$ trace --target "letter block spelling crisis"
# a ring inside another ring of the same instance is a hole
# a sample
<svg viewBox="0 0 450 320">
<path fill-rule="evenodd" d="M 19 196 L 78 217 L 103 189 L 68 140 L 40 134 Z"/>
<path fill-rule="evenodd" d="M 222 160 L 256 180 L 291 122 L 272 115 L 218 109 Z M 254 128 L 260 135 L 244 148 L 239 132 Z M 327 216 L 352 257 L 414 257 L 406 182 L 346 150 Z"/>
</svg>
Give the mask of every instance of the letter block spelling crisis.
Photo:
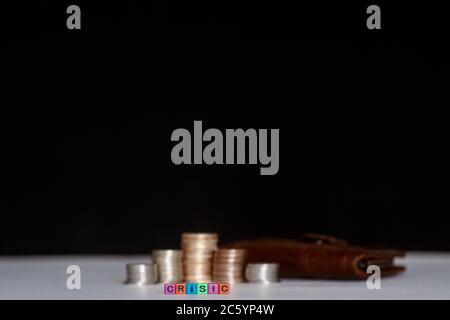
<svg viewBox="0 0 450 320">
<path fill-rule="evenodd" d="M 178 283 L 174 284 L 166 283 L 164 286 L 164 294 L 168 295 L 179 294 L 177 295 L 188 294 L 229 294 L 231 290 L 231 287 L 229 283 Z"/>
</svg>

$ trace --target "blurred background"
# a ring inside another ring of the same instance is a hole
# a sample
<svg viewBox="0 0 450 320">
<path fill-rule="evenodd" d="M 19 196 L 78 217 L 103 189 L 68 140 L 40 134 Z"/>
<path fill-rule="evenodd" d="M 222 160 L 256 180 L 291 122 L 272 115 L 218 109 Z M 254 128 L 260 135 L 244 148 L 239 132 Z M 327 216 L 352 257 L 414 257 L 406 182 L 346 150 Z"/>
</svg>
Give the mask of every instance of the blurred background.
<svg viewBox="0 0 450 320">
<path fill-rule="evenodd" d="M 366 29 L 368 3 L 320 2 L 295 6 L 268 5 L 240 6 L 206 3 L 168 5 L 164 2 L 144 5 L 132 0 L 118 4 L 77 1 L 82 13 L 82 30 L 67 30 L 66 25 L 68 2 L 45 1 L 20 4 L 6 11 L 7 32 L 2 45 L 6 57 L 1 71 L 4 78 L 2 141 L 3 172 L 0 230 L 0 254 L 139 253 L 147 253 L 152 249 L 178 247 L 182 231 L 216 231 L 222 242 L 264 236 L 296 238 L 305 232 L 327 233 L 356 243 L 422 250 L 450 250 L 448 235 L 449 215 L 449 131 L 447 110 L 449 105 L 449 29 L 444 10 L 434 3 L 416 7 L 400 1 L 394 5 L 381 2 L 382 30 Z M 178 128 L 193 129 L 193 120 L 202 120 L 204 128 L 280 128 L 280 170 L 276 176 L 259 176 L 259 165 L 211 166 L 174 166 L 171 161 L 171 132 Z"/>
</svg>

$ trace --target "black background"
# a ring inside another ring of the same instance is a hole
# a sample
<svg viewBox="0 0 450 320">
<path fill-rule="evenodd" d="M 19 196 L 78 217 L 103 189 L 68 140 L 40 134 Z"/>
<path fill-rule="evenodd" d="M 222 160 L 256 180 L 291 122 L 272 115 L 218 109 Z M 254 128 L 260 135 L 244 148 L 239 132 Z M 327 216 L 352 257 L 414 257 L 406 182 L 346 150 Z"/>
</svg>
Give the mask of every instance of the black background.
<svg viewBox="0 0 450 320">
<path fill-rule="evenodd" d="M 1 203 L 0 254 L 81 253 L 145 253 L 154 248 L 178 247 L 182 231 L 218 231 L 223 241 L 260 236 L 296 237 L 307 231 L 329 233 L 361 244 L 393 246 L 407 249 L 450 250 L 448 235 L 449 211 L 449 136 L 447 110 L 449 106 L 449 29 L 445 8 L 431 2 L 416 3 L 396 1 L 396 5 L 376 2 L 382 9 L 382 30 L 367 30 L 366 25 L 368 3 L 340 1 L 290 4 L 258 3 L 250 5 L 203 2 L 176 4 L 163 2 L 143 4 L 134 1 L 91 3 L 76 1 L 71 3 L 44 1 L 4 9 L 3 63 L 2 144 L 4 199 Z M 205 128 L 280 128 L 280 172 L 274 176 L 259 176 L 259 166 L 174 166 L 170 158 L 172 130 L 182 127 L 192 130 L 193 120 L 202 120 Z M 82 30 L 66 29 L 67 5 L 79 4 L 82 11 Z"/>
</svg>

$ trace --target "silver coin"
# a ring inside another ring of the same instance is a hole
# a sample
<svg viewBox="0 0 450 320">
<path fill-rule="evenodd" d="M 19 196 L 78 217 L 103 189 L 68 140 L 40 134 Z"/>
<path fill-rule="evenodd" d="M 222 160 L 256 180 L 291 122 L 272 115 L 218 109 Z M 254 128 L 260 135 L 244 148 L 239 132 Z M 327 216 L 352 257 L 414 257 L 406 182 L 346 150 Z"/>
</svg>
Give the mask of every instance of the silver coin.
<svg viewBox="0 0 450 320">
<path fill-rule="evenodd" d="M 279 276 L 279 264 L 273 263 L 251 263 L 246 266 L 245 272 L 245 277 L 248 282 L 257 283 L 271 283 L 280 281 Z"/>
<path fill-rule="evenodd" d="M 183 279 L 183 250 L 154 250 L 152 253 L 153 259 L 158 266 L 158 282 L 163 283 L 168 283 L 181 282 Z"/>
<path fill-rule="evenodd" d="M 127 264 L 126 267 L 127 278 L 125 284 L 143 285 L 152 284 L 156 283 L 157 279 L 157 265 L 153 263 L 133 263 L 131 264 Z"/>
</svg>

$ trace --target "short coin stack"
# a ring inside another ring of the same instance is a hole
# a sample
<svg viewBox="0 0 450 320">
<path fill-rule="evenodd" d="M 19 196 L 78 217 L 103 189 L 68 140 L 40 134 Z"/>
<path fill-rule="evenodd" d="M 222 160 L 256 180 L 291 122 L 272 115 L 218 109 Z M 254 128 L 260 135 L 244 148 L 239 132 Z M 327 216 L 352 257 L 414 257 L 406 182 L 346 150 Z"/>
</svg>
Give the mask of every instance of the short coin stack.
<svg viewBox="0 0 450 320">
<path fill-rule="evenodd" d="M 254 283 L 267 283 L 278 282 L 280 281 L 279 276 L 279 264 L 275 263 L 249 263 L 246 268 L 245 275 L 247 281 Z"/>
<path fill-rule="evenodd" d="M 246 261 L 247 251 L 244 249 L 220 249 L 215 252 L 213 263 L 213 277 L 214 281 L 219 282 L 233 283 L 244 282 L 244 269 Z"/>
<path fill-rule="evenodd" d="M 157 268 L 156 264 L 152 263 L 135 263 L 126 265 L 127 277 L 125 284 L 143 285 L 156 283 L 157 279 Z"/>
<path fill-rule="evenodd" d="M 152 253 L 153 261 L 157 264 L 158 268 L 158 282 L 163 283 L 168 283 L 181 282 L 183 279 L 182 250 L 154 250 Z"/>
<path fill-rule="evenodd" d="M 212 260 L 214 252 L 217 250 L 218 240 L 218 233 L 183 233 L 182 236 L 181 246 L 183 251 L 183 258 L 184 280 L 190 282 L 212 282 Z"/>
</svg>

